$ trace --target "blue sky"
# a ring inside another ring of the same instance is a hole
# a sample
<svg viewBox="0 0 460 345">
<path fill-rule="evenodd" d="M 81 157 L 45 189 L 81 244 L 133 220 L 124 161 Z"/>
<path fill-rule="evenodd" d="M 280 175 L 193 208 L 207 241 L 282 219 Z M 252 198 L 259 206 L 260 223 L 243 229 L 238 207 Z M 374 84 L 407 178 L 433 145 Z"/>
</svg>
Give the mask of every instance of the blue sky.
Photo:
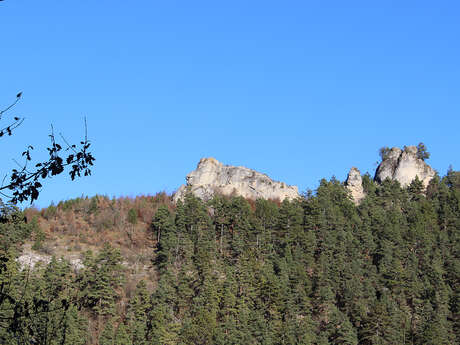
<svg viewBox="0 0 460 345">
<path fill-rule="evenodd" d="M 1 139 L 2 175 L 10 171 L 26 144 L 35 145 L 37 154 L 46 147 L 50 123 L 70 141 L 78 142 L 84 133 L 83 116 L 87 117 L 89 134 L 97 161 L 92 176 L 70 184 L 67 176 L 47 181 L 36 206 L 43 207 L 54 201 L 85 195 L 131 196 L 176 190 L 201 157 L 213 157 L 227 164 L 246 166 L 268 174 L 272 178 L 297 185 L 301 191 L 317 188 L 319 179 L 334 176 L 343 181 L 350 167 L 356 166 L 363 172 L 375 173 L 379 147 L 412 145 L 423 141 L 432 155 L 428 162 L 443 176 L 450 165 L 460 170 L 459 112 L 460 108 L 460 4 L 455 1 L 330 1 L 102 1 L 20 1 L 6 0 L 0 3 L 0 104 L 7 105 L 22 89 L 23 99 L 10 115 L 25 115 L 26 121 L 14 137 Z"/>
</svg>

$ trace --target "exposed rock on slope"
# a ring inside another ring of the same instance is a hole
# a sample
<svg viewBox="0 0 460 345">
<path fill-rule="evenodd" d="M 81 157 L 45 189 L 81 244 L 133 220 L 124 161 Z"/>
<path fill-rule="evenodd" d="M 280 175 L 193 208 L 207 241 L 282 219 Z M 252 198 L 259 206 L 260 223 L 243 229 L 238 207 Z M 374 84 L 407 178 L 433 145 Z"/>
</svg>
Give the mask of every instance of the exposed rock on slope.
<svg viewBox="0 0 460 345">
<path fill-rule="evenodd" d="M 357 168 L 353 167 L 352 167 L 347 177 L 347 179 L 345 183 L 345 186 L 350 190 L 353 200 L 355 204 L 359 204 L 365 196 L 365 195 L 362 184 L 362 178 L 360 172 Z"/>
<path fill-rule="evenodd" d="M 21 255 L 16 260 L 19 264 L 21 270 L 30 267 L 28 268 L 32 269 L 40 262 L 46 265 L 50 263 L 52 256 L 45 254 L 41 254 L 31 249 L 31 245 L 26 243 L 23 247 L 23 251 Z M 81 255 L 68 254 L 63 258 L 68 261 L 73 269 L 77 271 L 84 267 L 82 260 L 78 257 Z M 63 260 L 62 259 L 57 260 Z"/>
<path fill-rule="evenodd" d="M 184 197 L 187 187 L 189 187 L 192 193 L 203 200 L 209 200 L 216 192 L 225 195 L 237 195 L 252 199 L 262 198 L 269 199 L 278 199 L 283 200 L 287 198 L 292 199 L 299 197 L 298 188 L 295 186 L 289 186 L 282 182 L 274 181 L 266 175 L 244 167 L 239 167 L 224 165 L 213 158 L 202 158 L 198 164 L 197 169 L 188 174 L 186 178 L 187 184 L 181 186 L 174 196 L 174 202 L 176 202 Z"/>
<path fill-rule="evenodd" d="M 407 146 L 402 150 L 394 146 L 384 158 L 378 167 L 375 175 L 374 180 L 379 183 L 383 182 L 387 178 L 399 181 L 402 187 L 405 187 L 411 183 L 415 178 L 417 176 L 426 188 L 431 179 L 435 176 L 435 171 L 421 159 L 417 157 L 417 147 L 413 146 Z"/>
</svg>

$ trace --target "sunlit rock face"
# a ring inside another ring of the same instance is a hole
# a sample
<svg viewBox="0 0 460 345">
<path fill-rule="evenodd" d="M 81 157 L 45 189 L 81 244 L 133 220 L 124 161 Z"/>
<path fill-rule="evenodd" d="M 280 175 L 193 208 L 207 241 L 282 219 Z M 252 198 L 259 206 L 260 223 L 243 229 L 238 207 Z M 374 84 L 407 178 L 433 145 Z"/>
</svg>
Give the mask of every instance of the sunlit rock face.
<svg viewBox="0 0 460 345">
<path fill-rule="evenodd" d="M 34 269 L 38 264 L 47 265 L 51 262 L 53 256 L 45 254 L 41 254 L 31 249 L 31 244 L 24 244 L 21 255 L 18 256 L 17 261 L 21 270 L 28 269 Z M 81 270 L 84 266 L 81 258 L 79 253 L 70 253 L 61 258 L 59 258 L 58 261 L 65 260 L 69 262 L 71 267 L 76 271 Z"/>
<path fill-rule="evenodd" d="M 202 158 L 198 164 L 197 169 L 188 174 L 186 178 L 187 184 L 181 186 L 174 196 L 174 202 L 176 202 L 184 197 L 188 187 L 194 195 L 206 201 L 212 198 L 214 194 L 242 196 L 249 199 L 255 199 L 259 198 L 270 199 L 278 199 L 281 201 L 287 198 L 292 199 L 299 197 L 298 188 L 295 186 L 289 186 L 282 182 L 275 181 L 271 179 L 266 175 L 245 167 L 240 167 L 225 165 L 213 158 Z"/>
<path fill-rule="evenodd" d="M 360 203 L 365 196 L 364 190 L 362 184 L 362 178 L 360 172 L 357 168 L 353 167 L 352 166 L 346 180 L 345 185 L 350 192 L 353 200 L 355 204 L 360 204 Z"/>
<path fill-rule="evenodd" d="M 383 182 L 387 178 L 398 181 L 403 188 L 407 186 L 415 179 L 416 175 L 426 188 L 431 179 L 435 176 L 435 171 L 426 163 L 421 159 L 417 157 L 417 147 L 413 146 L 406 146 L 404 150 L 394 147 L 390 151 L 382 161 L 378 167 L 375 175 L 374 180 L 379 183 Z"/>
</svg>

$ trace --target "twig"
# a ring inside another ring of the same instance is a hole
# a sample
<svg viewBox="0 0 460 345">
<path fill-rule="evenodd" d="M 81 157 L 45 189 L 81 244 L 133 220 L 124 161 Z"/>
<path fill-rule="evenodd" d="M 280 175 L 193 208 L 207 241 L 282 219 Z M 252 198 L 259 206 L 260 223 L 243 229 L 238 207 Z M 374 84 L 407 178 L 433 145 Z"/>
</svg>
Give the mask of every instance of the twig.
<svg viewBox="0 0 460 345">
<path fill-rule="evenodd" d="M 3 110 L 0 111 L 0 118 L 1 120 L 1 116 L 6 112 L 17 104 L 21 98 L 21 92 L 16 98 L 16 99 L 13 103 Z"/>
</svg>

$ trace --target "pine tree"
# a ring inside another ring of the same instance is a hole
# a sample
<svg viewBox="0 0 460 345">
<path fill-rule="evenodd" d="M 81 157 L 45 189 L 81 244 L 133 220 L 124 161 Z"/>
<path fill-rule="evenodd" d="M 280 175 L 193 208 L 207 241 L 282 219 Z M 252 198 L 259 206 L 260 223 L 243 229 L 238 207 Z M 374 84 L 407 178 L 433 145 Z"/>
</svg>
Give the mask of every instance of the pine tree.
<svg viewBox="0 0 460 345">
<path fill-rule="evenodd" d="M 103 330 L 99 337 L 99 345 L 114 345 L 114 329 L 113 325 L 112 320 L 108 320 L 105 325 Z"/>
<path fill-rule="evenodd" d="M 121 265 L 122 259 L 120 252 L 106 243 L 99 254 L 95 256 L 90 252 L 87 252 L 84 262 L 85 268 L 80 271 L 77 280 L 80 292 L 80 304 L 88 309 L 96 316 L 98 316 L 100 323 L 100 316 L 109 315 L 114 315 L 115 311 L 115 303 L 118 297 L 117 289 L 122 286 L 125 279 L 123 271 L 123 266 Z"/>
<path fill-rule="evenodd" d="M 134 345 L 131 341 L 131 337 L 129 336 L 128 331 L 124 323 L 122 321 L 118 326 L 114 336 L 114 340 L 113 344 L 116 345 Z"/>
<path fill-rule="evenodd" d="M 147 331 L 147 316 L 148 312 L 151 308 L 149 295 L 147 290 L 145 281 L 141 280 L 137 285 L 133 296 L 130 300 L 128 304 L 127 312 L 128 328 L 130 330 L 132 345 L 146 345 Z"/>
</svg>

